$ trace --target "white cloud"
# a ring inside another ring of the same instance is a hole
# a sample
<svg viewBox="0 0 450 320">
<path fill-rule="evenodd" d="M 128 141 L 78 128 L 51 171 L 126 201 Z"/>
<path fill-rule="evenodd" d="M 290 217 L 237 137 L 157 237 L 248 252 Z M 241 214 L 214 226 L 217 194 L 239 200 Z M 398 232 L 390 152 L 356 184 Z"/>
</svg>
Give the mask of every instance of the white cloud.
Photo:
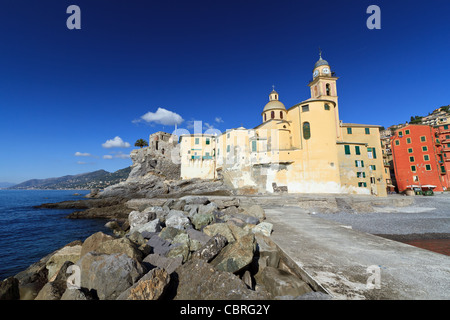
<svg viewBox="0 0 450 320">
<path fill-rule="evenodd" d="M 78 157 L 88 157 L 93 156 L 89 153 L 86 153 L 76 152 L 74 155 Z"/>
<path fill-rule="evenodd" d="M 215 122 L 219 123 L 223 123 L 224 122 L 222 118 L 220 117 L 216 117 L 215 120 Z"/>
<path fill-rule="evenodd" d="M 130 155 L 129 154 L 125 154 L 121 152 L 119 152 L 113 155 L 111 154 L 105 155 L 103 157 L 103 159 L 111 159 L 115 158 L 124 159 L 129 159 L 130 157 Z"/>
<path fill-rule="evenodd" d="M 129 144 L 131 143 L 125 142 L 118 136 L 117 136 L 113 139 L 107 140 L 106 142 L 102 144 L 102 147 L 107 148 L 128 148 L 132 145 Z"/>
<path fill-rule="evenodd" d="M 184 120 L 180 115 L 171 111 L 167 110 L 163 108 L 158 108 L 156 112 L 148 112 L 142 116 L 141 115 L 141 119 L 147 122 L 152 122 L 163 125 L 173 125 L 177 124 L 177 125 L 181 124 Z M 140 120 L 134 120 L 133 123 L 140 122 Z"/>
</svg>

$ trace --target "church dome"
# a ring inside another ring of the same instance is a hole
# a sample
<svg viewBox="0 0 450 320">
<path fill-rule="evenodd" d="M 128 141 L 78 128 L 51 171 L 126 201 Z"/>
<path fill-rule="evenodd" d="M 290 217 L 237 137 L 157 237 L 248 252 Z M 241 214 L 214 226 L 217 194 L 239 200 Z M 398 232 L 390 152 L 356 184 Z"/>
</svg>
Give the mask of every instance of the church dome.
<svg viewBox="0 0 450 320">
<path fill-rule="evenodd" d="M 271 110 L 280 110 L 278 109 L 286 110 L 286 109 L 283 103 L 278 100 L 278 94 L 274 89 L 269 95 L 269 100 L 270 100 L 265 106 L 263 110 L 263 112 L 265 112 Z"/>
<path fill-rule="evenodd" d="M 326 65 L 329 66 L 329 63 L 320 56 L 320 59 L 315 63 L 314 68 L 314 69 L 320 66 Z"/>
</svg>

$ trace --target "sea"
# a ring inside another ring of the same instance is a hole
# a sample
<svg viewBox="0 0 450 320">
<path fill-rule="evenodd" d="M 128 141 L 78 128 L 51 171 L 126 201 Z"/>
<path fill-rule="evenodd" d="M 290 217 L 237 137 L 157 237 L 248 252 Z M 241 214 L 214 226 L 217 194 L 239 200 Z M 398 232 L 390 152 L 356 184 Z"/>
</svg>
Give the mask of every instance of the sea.
<svg viewBox="0 0 450 320">
<path fill-rule="evenodd" d="M 81 200 L 90 191 L 84 190 L 0 190 L 0 280 L 13 276 L 22 271 L 48 254 L 75 240 L 84 240 L 92 234 L 99 231 L 110 234 L 110 230 L 104 226 L 107 221 L 100 219 L 69 219 L 65 217 L 76 210 L 46 209 L 32 207 L 45 203 L 52 203 L 70 200 Z"/>
</svg>

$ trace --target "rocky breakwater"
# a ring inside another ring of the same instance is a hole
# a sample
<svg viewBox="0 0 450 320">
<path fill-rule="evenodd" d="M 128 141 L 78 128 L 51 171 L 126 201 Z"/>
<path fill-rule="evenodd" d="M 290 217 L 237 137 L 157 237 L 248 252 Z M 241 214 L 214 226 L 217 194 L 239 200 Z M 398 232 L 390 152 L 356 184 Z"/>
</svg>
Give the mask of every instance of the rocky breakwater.
<svg viewBox="0 0 450 320">
<path fill-rule="evenodd" d="M 152 300 L 165 299 L 169 300 L 286 299 L 310 297 L 319 294 L 282 264 L 278 248 L 271 239 L 272 225 L 265 221 L 264 209 L 257 205 L 241 205 L 238 199 L 231 197 L 222 197 L 211 202 L 206 196 L 186 196 L 175 200 L 171 199 L 157 205 L 147 205 L 134 199 L 133 205 L 139 206 L 139 210 L 131 210 L 125 223 L 113 223 L 115 237 L 98 232 L 83 241 L 73 242 L 47 256 L 15 276 L 4 280 L 0 287 L 0 299 L 73 300 Z M 78 286 L 68 287 L 67 282 L 73 283 L 72 273 L 73 269 L 79 270 Z"/>
</svg>

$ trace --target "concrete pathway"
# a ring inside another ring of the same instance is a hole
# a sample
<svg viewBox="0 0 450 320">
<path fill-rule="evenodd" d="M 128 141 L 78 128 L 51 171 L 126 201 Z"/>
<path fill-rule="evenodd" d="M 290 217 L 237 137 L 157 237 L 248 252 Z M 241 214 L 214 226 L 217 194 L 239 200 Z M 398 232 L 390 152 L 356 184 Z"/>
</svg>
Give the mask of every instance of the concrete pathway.
<svg viewBox="0 0 450 320">
<path fill-rule="evenodd" d="M 433 299 L 446 300 L 450 299 L 450 257 L 354 230 L 334 222 L 315 217 L 298 208 L 292 207 L 265 207 L 267 221 L 274 225 L 274 230 L 271 237 L 284 252 L 307 274 L 335 299 L 391 299 L 395 300 L 412 299 Z"/>
</svg>

